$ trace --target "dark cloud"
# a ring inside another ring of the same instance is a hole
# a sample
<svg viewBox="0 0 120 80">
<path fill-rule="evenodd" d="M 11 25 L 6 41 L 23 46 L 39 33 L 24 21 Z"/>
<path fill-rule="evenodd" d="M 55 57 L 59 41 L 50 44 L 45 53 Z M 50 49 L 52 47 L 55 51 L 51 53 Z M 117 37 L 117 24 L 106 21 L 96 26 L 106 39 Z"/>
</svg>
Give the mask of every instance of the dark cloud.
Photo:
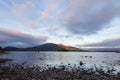
<svg viewBox="0 0 120 80">
<path fill-rule="evenodd" d="M 47 40 L 47 37 L 43 36 L 36 37 L 32 35 L 28 34 L 13 30 L 10 30 L 0 29 L 0 45 L 5 46 L 9 46 L 7 45 L 12 46 L 19 46 L 17 47 L 23 46 L 21 47 L 25 46 L 23 47 L 28 46 L 32 46 L 39 45 L 43 43 Z"/>
<path fill-rule="evenodd" d="M 106 0 L 67 0 L 69 1 L 68 8 L 63 12 L 61 18 L 62 16 L 62 21 L 64 25 L 67 29 L 73 33 L 77 34 L 88 35 L 98 33 L 96 32 L 102 29 L 107 27 L 104 25 L 107 25 L 115 18 L 120 16 L 120 0 L 108 0 L 110 1 Z"/>
<path fill-rule="evenodd" d="M 120 38 L 115 38 L 117 39 L 112 39 L 104 40 L 101 42 L 93 43 L 85 45 L 80 45 L 83 47 L 119 47 L 120 49 Z"/>
</svg>

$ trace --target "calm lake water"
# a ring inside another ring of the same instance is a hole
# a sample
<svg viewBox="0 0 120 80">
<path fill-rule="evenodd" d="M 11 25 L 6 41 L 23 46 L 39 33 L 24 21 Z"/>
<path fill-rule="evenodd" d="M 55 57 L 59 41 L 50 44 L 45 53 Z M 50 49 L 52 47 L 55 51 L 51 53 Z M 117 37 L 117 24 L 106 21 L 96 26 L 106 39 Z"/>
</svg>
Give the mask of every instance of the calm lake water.
<svg viewBox="0 0 120 80">
<path fill-rule="evenodd" d="M 86 64 L 84 65 L 88 67 L 94 66 L 95 63 L 98 66 L 111 66 L 111 65 L 115 67 L 116 69 L 120 69 L 120 55 L 119 53 L 111 52 L 8 52 L 8 54 L 6 54 L 0 55 L 0 58 L 6 58 L 13 59 L 13 62 L 17 63 L 21 63 L 26 62 L 30 65 L 36 65 L 43 66 L 48 65 L 46 64 L 52 65 L 54 66 L 63 64 L 64 65 L 69 65 L 67 64 L 75 65 L 73 64 L 79 65 L 80 61 L 81 61 Z"/>
</svg>

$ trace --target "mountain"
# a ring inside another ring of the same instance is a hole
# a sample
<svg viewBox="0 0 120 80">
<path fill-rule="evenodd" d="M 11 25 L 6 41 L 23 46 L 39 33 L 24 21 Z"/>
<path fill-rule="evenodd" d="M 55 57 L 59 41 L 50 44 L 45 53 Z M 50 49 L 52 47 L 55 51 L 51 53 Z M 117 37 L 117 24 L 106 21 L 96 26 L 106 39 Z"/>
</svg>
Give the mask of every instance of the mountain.
<svg viewBox="0 0 120 80">
<path fill-rule="evenodd" d="M 38 46 L 27 48 L 25 49 L 30 50 L 34 50 L 47 51 L 56 51 L 62 48 L 56 44 L 51 43 L 48 43 Z"/>
<path fill-rule="evenodd" d="M 62 47 L 62 49 L 64 49 L 74 51 L 84 51 L 80 49 L 75 47 L 70 46 L 66 46 L 62 44 L 58 44 L 58 46 Z"/>
<path fill-rule="evenodd" d="M 83 51 L 81 49 L 70 46 L 66 46 L 61 44 L 48 43 L 38 46 L 25 48 L 20 48 L 12 47 L 8 47 L 4 48 L 5 50 L 10 51 Z"/>
</svg>

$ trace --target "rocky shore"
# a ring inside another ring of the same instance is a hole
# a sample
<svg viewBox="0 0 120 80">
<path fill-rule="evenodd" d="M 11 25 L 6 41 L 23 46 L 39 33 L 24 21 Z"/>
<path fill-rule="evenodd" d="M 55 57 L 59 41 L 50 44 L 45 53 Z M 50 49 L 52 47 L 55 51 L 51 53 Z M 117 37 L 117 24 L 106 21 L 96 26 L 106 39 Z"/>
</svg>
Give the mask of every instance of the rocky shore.
<svg viewBox="0 0 120 80">
<path fill-rule="evenodd" d="M 108 68 L 107 70 L 103 70 L 103 68 L 99 68 L 95 67 L 93 68 L 89 68 L 89 69 L 81 67 L 81 65 L 77 67 L 73 67 L 69 65 L 67 66 L 62 65 L 58 67 L 52 67 L 48 65 L 46 67 L 34 66 L 31 67 L 24 64 L 6 64 L 8 65 L 3 64 L 1 65 L 0 66 L 0 80 L 120 80 L 120 72 L 114 73 L 115 70 L 114 69 L 110 69 Z"/>
</svg>

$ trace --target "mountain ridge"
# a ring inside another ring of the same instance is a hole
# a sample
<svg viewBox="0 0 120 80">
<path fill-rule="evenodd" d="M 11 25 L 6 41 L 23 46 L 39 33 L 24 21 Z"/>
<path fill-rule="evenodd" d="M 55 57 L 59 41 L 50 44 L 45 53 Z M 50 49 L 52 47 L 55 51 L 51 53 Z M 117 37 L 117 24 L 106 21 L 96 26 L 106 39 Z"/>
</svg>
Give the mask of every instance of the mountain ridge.
<svg viewBox="0 0 120 80">
<path fill-rule="evenodd" d="M 10 46 L 3 48 L 7 51 L 83 51 L 83 50 L 75 47 L 63 45 L 64 44 L 58 44 L 50 43 L 46 43 L 38 46 L 23 48 L 19 48 Z"/>
</svg>

